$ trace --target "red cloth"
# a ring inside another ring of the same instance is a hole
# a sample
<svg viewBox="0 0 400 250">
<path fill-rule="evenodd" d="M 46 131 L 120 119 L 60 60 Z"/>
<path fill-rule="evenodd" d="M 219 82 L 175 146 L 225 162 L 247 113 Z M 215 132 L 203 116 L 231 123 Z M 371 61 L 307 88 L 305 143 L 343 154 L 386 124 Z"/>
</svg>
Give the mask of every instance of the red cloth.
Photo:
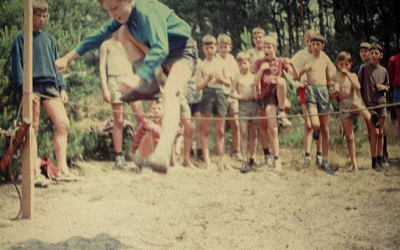
<svg viewBox="0 0 400 250">
<path fill-rule="evenodd" d="M 284 77 L 283 72 L 283 70 L 287 71 L 288 67 L 283 58 L 279 57 L 277 57 L 270 61 L 269 61 L 265 58 L 260 59 L 256 61 L 254 68 L 254 72 L 252 73 L 256 74 L 259 70 L 261 66 L 264 62 L 268 62 L 270 67 L 270 69 L 265 70 L 262 76 L 261 81 L 261 98 L 263 98 L 276 87 L 276 81 L 275 84 L 270 83 L 274 80 L 277 81 L 278 76 L 279 77 Z"/>
<path fill-rule="evenodd" d="M 388 68 L 389 81 L 392 88 L 394 87 L 399 88 L 400 88 L 400 54 L 394 56 L 392 56 L 389 61 Z"/>
</svg>

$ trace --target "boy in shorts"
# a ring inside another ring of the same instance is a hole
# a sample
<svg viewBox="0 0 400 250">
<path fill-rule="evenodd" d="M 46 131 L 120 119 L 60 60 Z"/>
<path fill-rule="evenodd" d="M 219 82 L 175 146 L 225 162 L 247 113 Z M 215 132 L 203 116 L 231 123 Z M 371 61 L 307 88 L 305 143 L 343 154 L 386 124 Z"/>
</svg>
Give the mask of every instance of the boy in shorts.
<svg viewBox="0 0 400 250">
<path fill-rule="evenodd" d="M 35 0 L 32 2 L 33 10 L 33 56 L 34 60 L 33 69 L 33 92 L 47 97 L 35 96 L 33 99 L 33 125 L 34 133 L 32 145 L 34 151 L 37 155 L 37 135 L 39 127 L 40 109 L 41 103 L 45 111 L 55 126 L 53 142 L 58 171 L 56 178 L 57 181 L 66 181 L 77 180 L 77 177 L 68 169 L 66 156 L 67 152 L 67 140 L 70 123 L 63 103 L 67 102 L 68 98 L 65 89 L 65 84 L 62 75 L 56 73 L 56 69 L 54 63 L 58 56 L 57 46 L 54 37 L 46 32 L 42 31 L 42 28 L 46 22 L 48 17 L 48 3 L 43 0 Z M 20 32 L 16 37 L 13 44 L 12 53 L 12 70 L 13 76 L 20 91 L 22 94 L 23 78 L 23 40 L 24 42 L 23 32 Z M 46 182 L 40 172 L 39 164 L 35 164 L 35 186 L 46 185 Z"/>
<path fill-rule="evenodd" d="M 227 116 L 232 119 L 229 121 L 230 129 L 232 133 L 233 152 L 235 157 L 239 160 L 241 160 L 240 147 L 240 142 L 239 125 L 238 116 L 239 108 L 238 99 L 230 98 L 231 88 L 232 84 L 229 88 L 224 86 L 224 92 L 227 103 Z M 218 52 L 217 57 L 220 58 L 225 68 L 226 75 L 228 79 L 232 82 L 234 76 L 239 73 L 238 66 L 234 57 L 230 52 L 232 49 L 232 42 L 230 37 L 225 34 L 220 34 L 217 39 L 217 48 Z"/>
<path fill-rule="evenodd" d="M 133 77 L 132 64 L 122 45 L 119 40 L 119 30 L 112 35 L 112 38 L 104 42 L 103 43 L 100 48 L 99 63 L 100 79 L 103 96 L 104 101 L 112 105 L 114 119 L 114 123 L 112 137 L 116 157 L 115 162 L 115 168 L 126 171 L 131 170 L 125 160 L 122 150 L 124 115 L 124 103 L 120 99 L 123 94 L 120 90 L 121 86 L 121 82 Z M 143 107 L 141 101 L 129 103 L 136 119 L 138 125 L 142 121 Z"/>
<path fill-rule="evenodd" d="M 331 87 L 330 73 L 329 68 L 332 63 L 328 57 L 321 53 L 325 45 L 323 35 L 316 33 L 310 38 L 312 53 L 306 57 L 299 73 L 299 77 L 306 72 L 307 79 L 305 96 L 307 109 L 308 113 L 310 116 L 311 125 L 313 130 L 313 138 L 317 141 L 321 133 L 322 147 L 322 159 L 321 168 L 327 173 L 333 175 L 335 172 L 329 167 L 328 162 L 329 134 L 329 95 L 327 86 Z"/>
<path fill-rule="evenodd" d="M 307 116 L 308 114 L 305 98 L 305 94 L 307 82 L 307 78 L 306 75 L 303 75 L 300 80 L 296 85 L 297 85 L 300 97 L 300 101 L 303 115 L 305 115 L 304 120 L 304 133 L 303 137 L 304 151 L 304 162 L 302 166 L 305 168 L 309 167 L 311 163 L 311 157 L 310 155 L 312 143 L 312 130 L 310 118 Z M 310 38 L 317 32 L 314 30 L 310 29 L 305 32 L 303 42 L 306 47 L 298 52 L 291 58 L 296 68 L 301 68 L 305 59 L 312 53 L 311 44 Z M 316 144 L 316 157 L 315 163 L 320 167 L 322 159 L 322 149 L 321 138 L 315 142 Z M 329 71 L 331 75 L 336 74 L 336 67 L 331 63 L 329 67 Z M 327 55 L 321 50 L 321 54 L 327 57 Z"/>
<path fill-rule="evenodd" d="M 265 31 L 262 27 L 257 27 L 252 30 L 252 40 L 255 47 L 248 50 L 247 52 L 250 55 L 251 71 L 254 75 L 254 66 L 255 62 L 259 59 L 264 58 L 265 55 L 262 49 L 262 39 L 265 35 Z M 261 119 L 259 125 L 259 135 L 262 147 L 263 147 L 264 158 L 265 164 L 269 165 L 272 164 L 272 161 L 269 149 L 268 132 L 268 127 L 266 119 Z M 265 107 L 259 109 L 260 117 L 266 117 L 265 111 Z"/>
<path fill-rule="evenodd" d="M 209 149 L 208 136 L 210 132 L 211 121 L 210 118 L 214 114 L 215 134 L 217 153 L 219 157 L 219 163 L 218 165 L 219 169 L 229 169 L 231 168 L 224 158 L 225 151 L 224 150 L 224 133 L 226 109 L 226 101 L 223 89 L 223 86 L 230 87 L 230 81 L 226 77 L 225 70 L 221 59 L 215 57 L 216 49 L 216 38 L 210 35 L 205 35 L 202 40 L 202 49 L 205 55 L 205 57 L 199 69 L 199 73 L 197 83 L 197 90 L 203 90 L 203 94 L 200 109 L 203 120 L 202 121 L 202 151 L 203 151 L 206 168 L 208 168 L 213 165 L 210 160 Z"/>
<path fill-rule="evenodd" d="M 297 70 L 289 59 L 284 59 L 280 57 L 276 57 L 276 39 L 270 36 L 263 37 L 262 46 L 265 57 L 256 61 L 254 69 L 254 72 L 257 72 L 254 78 L 254 86 L 261 86 L 261 98 L 265 105 L 265 112 L 267 117 L 277 117 L 277 119 L 267 119 L 268 128 L 272 151 L 275 161 L 275 171 L 279 172 L 283 169 L 279 157 L 279 150 L 278 129 L 277 125 L 279 120 L 283 117 L 280 113 L 284 112 L 283 108 L 280 104 L 284 104 L 286 96 L 286 82 L 284 78 L 283 71 L 293 74 L 294 78 L 298 79 Z"/>
<path fill-rule="evenodd" d="M 255 119 L 244 119 L 247 118 L 255 118 L 259 116 L 259 109 L 258 107 L 256 86 L 254 84 L 254 76 L 250 71 L 250 55 L 245 52 L 239 52 L 236 58 L 240 73 L 235 76 L 232 83 L 233 85 L 231 92 L 231 97 L 239 100 L 239 122 L 241 137 L 240 144 L 243 162 L 243 167 L 239 170 L 243 173 L 246 173 L 252 170 L 255 170 L 256 165 L 255 160 L 257 145 L 257 133 L 259 120 Z M 250 133 L 250 160 L 248 154 L 247 141 Z"/>
<path fill-rule="evenodd" d="M 197 48 L 191 37 L 191 27 L 176 15 L 174 11 L 158 1 L 148 0 L 97 0 L 108 13 L 111 18 L 103 27 L 85 38 L 78 46 L 63 57 L 56 61 L 57 72 L 63 72 L 74 59 L 92 49 L 100 47 L 101 43 L 117 30 L 121 28 L 120 40 L 131 60 L 136 64 L 141 64 L 133 78 L 127 83 L 132 87 L 131 91 L 122 97 L 122 101 L 129 102 L 144 99 L 153 99 L 161 91 L 154 78 L 155 73 L 161 66 L 167 77 L 163 94 L 164 102 L 164 116 L 160 140 L 154 152 L 147 161 L 152 170 L 161 173 L 166 173 L 171 149 L 176 136 L 169 131 L 177 131 L 179 124 L 179 97 L 183 92 L 184 86 L 195 72 L 197 56 Z"/>
<path fill-rule="evenodd" d="M 369 129 L 374 130 L 378 127 L 379 129 L 379 116 L 375 113 L 371 116 L 370 112 L 366 110 L 360 95 L 360 85 L 356 74 L 350 72 L 352 65 L 351 55 L 346 52 L 340 52 L 337 57 L 336 61 L 339 72 L 332 76 L 332 81 L 339 85 L 336 89 L 340 89 L 338 93 L 333 93 L 336 97 L 339 104 L 339 110 L 343 112 L 339 115 L 346 138 L 347 146 L 353 169 L 353 170 L 358 171 L 358 165 L 356 159 L 355 145 L 353 127 L 353 114 L 360 114 L 366 120 L 366 124 Z M 344 112 L 342 111 L 357 110 L 362 109 L 361 111 L 349 112 Z"/>
<path fill-rule="evenodd" d="M 386 93 L 389 92 L 389 79 L 388 74 L 385 68 L 379 64 L 380 59 L 383 57 L 382 48 L 379 44 L 373 43 L 369 50 L 370 62 L 361 66 L 358 77 L 361 87 L 361 94 L 364 104 L 368 108 L 386 104 Z M 383 171 L 383 141 L 385 117 L 387 113 L 385 107 L 379 107 L 377 108 L 369 109 L 371 114 L 377 113 L 379 117 L 379 121 L 380 125 L 379 129 L 369 130 L 372 161 L 372 167 L 375 171 L 379 172 Z"/>
</svg>

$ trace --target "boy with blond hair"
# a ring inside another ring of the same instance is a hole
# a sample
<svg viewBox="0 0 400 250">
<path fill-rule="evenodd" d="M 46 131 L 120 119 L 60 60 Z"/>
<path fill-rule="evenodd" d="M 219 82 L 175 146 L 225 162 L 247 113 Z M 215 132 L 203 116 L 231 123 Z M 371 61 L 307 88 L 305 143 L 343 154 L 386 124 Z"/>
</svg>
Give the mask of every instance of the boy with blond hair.
<svg viewBox="0 0 400 250">
<path fill-rule="evenodd" d="M 227 103 L 227 116 L 232 119 L 229 121 L 230 129 L 232 133 L 233 152 L 236 158 L 239 160 L 241 159 L 240 150 L 240 140 L 239 127 L 238 116 L 239 108 L 238 99 L 230 98 L 231 88 L 232 84 L 230 87 L 223 87 Z M 220 58 L 224 66 L 227 78 L 232 82 L 234 76 L 239 73 L 238 66 L 234 57 L 230 52 L 232 49 L 232 42 L 230 36 L 224 34 L 220 34 L 217 39 L 217 48 L 218 52 L 217 57 Z"/>
<path fill-rule="evenodd" d="M 122 45 L 119 40 L 119 30 L 113 34 L 112 38 L 104 42 L 103 43 L 100 48 L 99 63 L 100 81 L 103 94 L 103 100 L 112 105 L 114 120 L 113 119 L 114 124 L 112 138 L 116 156 L 115 163 L 115 168 L 126 171 L 131 170 L 125 160 L 122 150 L 124 115 L 124 103 L 120 99 L 123 94 L 120 89 L 121 87 L 121 82 L 128 78 L 128 79 L 133 77 L 132 64 Z M 142 119 L 143 107 L 141 101 L 131 102 L 129 104 L 135 116 L 137 122 L 139 125 Z"/>
<path fill-rule="evenodd" d="M 262 58 L 265 56 L 262 47 L 262 39 L 265 35 L 265 30 L 260 27 L 255 27 L 252 31 L 252 41 L 255 46 L 247 51 L 249 53 L 250 57 L 251 70 L 253 74 L 255 74 L 254 69 L 254 65 L 257 60 Z M 263 148 L 264 158 L 265 164 L 272 164 L 272 161 L 269 149 L 268 132 L 267 119 L 260 119 L 259 134 L 260 140 Z M 259 109 L 260 117 L 266 117 L 265 111 L 265 107 L 261 106 Z"/>
<path fill-rule="evenodd" d="M 185 85 L 196 70 L 197 49 L 191 37 L 191 28 L 188 24 L 178 17 L 174 11 L 158 1 L 148 0 L 97 0 L 108 13 L 111 18 L 103 27 L 85 38 L 78 46 L 63 57 L 56 61 L 56 68 L 59 73 L 65 71 L 68 65 L 76 58 L 88 51 L 99 47 L 103 41 L 118 29 L 122 29 L 120 39 L 131 61 L 140 66 L 135 75 L 128 83 L 132 87 L 131 91 L 122 97 L 123 101 L 128 102 L 144 99 L 155 99 L 154 95 L 159 93 L 160 89 L 154 79 L 155 72 L 162 67 L 167 77 L 163 94 L 165 115 L 163 120 L 160 140 L 154 152 L 148 162 L 153 171 L 166 174 L 170 151 L 176 135 L 170 131 L 177 131 L 179 124 L 179 100 Z"/>
<path fill-rule="evenodd" d="M 283 169 L 279 157 L 279 146 L 277 121 L 282 117 L 283 107 L 280 105 L 284 102 L 286 95 L 286 83 L 284 77 L 283 70 L 293 75 L 296 80 L 298 76 L 297 70 L 289 59 L 284 59 L 280 57 L 276 57 L 276 39 L 270 36 L 263 37 L 262 46 L 265 57 L 256 61 L 254 70 L 256 74 L 254 78 L 254 85 L 258 87 L 259 83 L 261 87 L 261 98 L 265 105 L 265 112 L 267 117 L 277 117 L 277 119 L 268 119 L 267 121 L 271 146 L 275 161 L 275 171 L 279 172 Z"/>
<path fill-rule="evenodd" d="M 235 76 L 232 82 L 233 86 L 231 90 L 231 97 L 239 100 L 239 123 L 241 135 L 241 139 L 240 144 L 243 162 L 243 167 L 239 170 L 243 173 L 246 173 L 252 170 L 255 170 L 256 165 L 255 160 L 257 145 L 257 133 L 259 120 L 255 119 L 248 119 L 258 117 L 259 112 L 256 87 L 254 84 L 254 76 L 250 71 L 250 55 L 245 52 L 239 52 L 236 58 L 240 73 Z M 250 160 L 248 157 L 248 153 L 247 142 L 249 133 L 250 135 Z"/>
<path fill-rule="evenodd" d="M 360 114 L 365 118 L 367 127 L 371 130 L 374 130 L 379 127 L 379 116 L 374 112 L 371 116 L 370 111 L 366 110 L 360 95 L 360 83 L 358 82 L 358 78 L 356 74 L 350 72 L 352 65 L 351 55 L 348 53 L 343 51 L 338 54 L 336 61 L 339 72 L 332 76 L 332 81 L 339 85 L 338 86 L 339 92 L 332 94 L 336 96 L 336 99 L 339 104 L 339 110 L 343 112 L 339 116 L 346 138 L 347 146 L 352 165 L 353 170 L 358 171 L 358 165 L 356 159 L 355 144 L 353 128 L 353 115 Z M 360 111 L 346 112 L 344 111 L 358 110 L 361 109 Z"/>
<path fill-rule="evenodd" d="M 35 0 L 32 2 L 33 14 L 32 24 L 33 26 L 33 39 L 32 43 L 33 47 L 32 51 L 34 60 L 33 69 L 33 77 L 32 81 L 34 94 L 44 95 L 45 97 L 34 95 L 33 100 L 33 125 L 34 133 L 32 145 L 34 151 L 37 156 L 37 136 L 39 129 L 40 105 L 43 105 L 45 111 L 55 126 L 53 142 L 56 161 L 57 161 L 58 173 L 56 176 L 56 181 L 69 181 L 78 179 L 69 170 L 67 164 L 67 140 L 70 123 L 64 105 L 68 100 L 65 83 L 61 74 L 57 74 L 54 63 L 58 58 L 57 44 L 53 36 L 41 29 L 47 21 L 48 15 L 48 3 L 43 0 Z M 24 33 L 20 31 L 14 40 L 12 51 L 12 73 L 21 94 L 23 89 L 23 70 L 24 60 L 23 56 L 24 50 Z M 49 183 L 40 172 L 39 164 L 35 164 L 34 173 L 35 174 L 34 181 L 35 186 L 47 187 Z"/>
<path fill-rule="evenodd" d="M 224 130 L 226 110 L 226 101 L 223 89 L 223 86 L 230 87 L 230 81 L 226 78 L 226 74 L 221 59 L 215 57 L 216 49 L 216 38 L 210 35 L 205 35 L 202 40 L 202 49 L 205 55 L 205 58 L 200 67 L 197 83 L 197 90 L 203 90 L 203 94 L 200 109 L 203 120 L 202 121 L 202 146 L 205 163 L 207 168 L 212 165 L 210 159 L 208 137 L 210 130 L 211 121 L 210 119 L 211 115 L 214 115 L 215 133 L 217 153 L 220 159 L 218 167 L 221 169 L 229 169 L 231 168 L 225 160 L 224 155 Z"/>
<path fill-rule="evenodd" d="M 328 162 L 329 134 L 329 100 L 328 87 L 332 86 L 331 78 L 329 68 L 332 63 L 328 57 L 321 53 L 325 45 L 323 35 L 316 33 L 310 38 L 312 52 L 303 62 L 299 75 L 300 76 L 305 73 L 307 77 L 305 97 L 308 114 L 310 115 L 310 119 L 313 132 L 313 137 L 315 141 L 319 140 L 319 136 L 321 132 L 322 148 L 322 159 L 321 168 L 327 173 L 333 175 L 335 172 L 329 167 Z"/>
<path fill-rule="evenodd" d="M 361 66 L 358 77 L 361 87 L 361 95 L 366 107 L 374 107 L 386 104 L 386 93 L 389 92 L 389 78 L 386 69 L 379 64 L 380 59 L 383 57 L 382 48 L 380 45 L 375 43 L 371 45 L 369 50 L 370 62 Z M 379 121 L 380 125 L 379 129 L 369 130 L 372 161 L 372 167 L 375 171 L 380 172 L 383 170 L 383 145 L 384 125 L 386 113 L 386 107 L 376 108 L 370 109 L 370 113 L 372 114 L 376 113 L 379 117 Z"/>
</svg>

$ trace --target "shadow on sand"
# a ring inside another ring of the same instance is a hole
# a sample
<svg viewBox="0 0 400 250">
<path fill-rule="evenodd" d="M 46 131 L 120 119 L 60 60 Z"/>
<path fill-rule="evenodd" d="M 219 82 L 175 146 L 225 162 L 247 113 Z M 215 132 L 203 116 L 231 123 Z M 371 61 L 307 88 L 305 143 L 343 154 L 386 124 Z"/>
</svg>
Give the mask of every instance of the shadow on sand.
<svg viewBox="0 0 400 250">
<path fill-rule="evenodd" d="M 117 250 L 128 249 L 128 247 L 124 245 L 118 240 L 113 238 L 106 234 L 100 234 L 95 237 L 91 239 L 85 238 L 79 236 L 75 236 L 70 238 L 65 241 L 53 244 L 44 242 L 39 240 L 29 240 L 22 242 L 15 246 L 11 246 L 5 250 L 69 250 Z"/>
</svg>

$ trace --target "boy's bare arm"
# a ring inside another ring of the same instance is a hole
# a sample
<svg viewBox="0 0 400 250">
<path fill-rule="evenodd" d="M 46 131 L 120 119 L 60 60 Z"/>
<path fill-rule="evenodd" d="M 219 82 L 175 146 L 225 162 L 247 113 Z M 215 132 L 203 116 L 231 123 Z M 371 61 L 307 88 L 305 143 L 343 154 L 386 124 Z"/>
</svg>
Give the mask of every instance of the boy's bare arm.
<svg viewBox="0 0 400 250">
<path fill-rule="evenodd" d="M 65 55 L 65 56 L 58 59 L 55 62 L 56 69 L 57 73 L 61 73 L 65 71 L 71 62 L 78 57 L 79 57 L 79 54 L 75 51 L 77 50 L 73 49 Z"/>
<path fill-rule="evenodd" d="M 217 74 L 216 79 L 219 83 L 220 82 L 227 87 L 228 87 L 232 84 L 231 83 L 230 79 L 226 76 L 226 72 L 225 69 L 223 69 L 222 76 L 218 75 Z"/>
<path fill-rule="evenodd" d="M 196 82 L 196 89 L 199 91 L 205 88 L 212 79 L 214 77 L 210 74 L 207 74 L 200 70 L 199 78 Z"/>
<path fill-rule="evenodd" d="M 295 79 L 295 77 L 293 77 L 294 80 L 298 80 L 300 79 L 302 75 L 310 70 L 311 70 L 311 65 L 310 65 L 307 63 L 305 63 L 301 69 L 302 70 L 298 71 L 298 77 L 299 78 Z"/>
<path fill-rule="evenodd" d="M 286 58 L 284 59 L 286 64 L 292 67 L 288 69 L 288 73 L 292 75 L 294 80 L 298 80 L 300 78 L 299 75 L 298 71 L 294 64 L 292 60 L 288 58 Z"/>
<path fill-rule="evenodd" d="M 350 81 L 350 84 L 351 82 L 353 88 L 357 91 L 360 90 L 361 86 L 358 80 L 358 78 L 356 74 L 350 72 L 345 69 L 343 69 L 342 72 L 346 73 L 347 76 Z"/>
<path fill-rule="evenodd" d="M 107 61 L 108 47 L 108 43 L 107 41 L 103 43 L 100 48 L 99 61 L 99 67 L 100 79 L 101 87 L 103 95 L 103 100 L 108 103 L 111 103 L 111 98 L 107 85 Z"/>
<path fill-rule="evenodd" d="M 269 69 L 270 67 L 268 63 L 266 62 L 264 62 L 264 64 L 263 62 L 255 75 L 254 80 L 253 82 L 254 86 L 258 86 L 261 81 L 262 76 L 265 70 Z"/>
</svg>

